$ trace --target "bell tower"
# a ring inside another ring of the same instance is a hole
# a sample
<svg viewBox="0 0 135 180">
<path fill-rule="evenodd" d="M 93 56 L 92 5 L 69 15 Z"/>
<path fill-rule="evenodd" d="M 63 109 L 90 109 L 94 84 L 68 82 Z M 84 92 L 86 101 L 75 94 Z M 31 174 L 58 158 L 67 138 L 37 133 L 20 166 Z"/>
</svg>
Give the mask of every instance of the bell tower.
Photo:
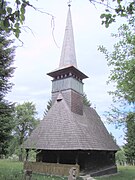
<svg viewBox="0 0 135 180">
<path fill-rule="evenodd" d="M 56 99 L 58 101 L 62 99 L 62 95 L 66 101 L 72 112 L 82 115 L 83 115 L 83 79 L 88 78 L 86 75 L 79 70 L 78 70 L 77 66 L 76 57 L 74 40 L 74 36 L 72 24 L 71 12 L 70 7 L 71 6 L 69 3 L 68 7 L 69 6 L 67 17 L 65 32 L 63 43 L 60 60 L 59 67 L 59 68 L 47 74 L 48 75 L 52 77 L 53 77 L 52 84 L 52 103 L 55 103 Z M 61 94 L 61 96 L 58 95 Z"/>
</svg>

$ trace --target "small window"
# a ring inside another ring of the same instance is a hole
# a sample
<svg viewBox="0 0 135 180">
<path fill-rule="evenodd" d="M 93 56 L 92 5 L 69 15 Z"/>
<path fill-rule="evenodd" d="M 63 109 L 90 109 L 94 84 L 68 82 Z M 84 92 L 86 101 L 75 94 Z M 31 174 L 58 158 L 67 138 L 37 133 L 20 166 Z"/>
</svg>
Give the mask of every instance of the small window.
<svg viewBox="0 0 135 180">
<path fill-rule="evenodd" d="M 62 100 L 63 98 L 61 94 L 59 94 L 57 98 L 57 100 L 58 102 Z"/>
</svg>

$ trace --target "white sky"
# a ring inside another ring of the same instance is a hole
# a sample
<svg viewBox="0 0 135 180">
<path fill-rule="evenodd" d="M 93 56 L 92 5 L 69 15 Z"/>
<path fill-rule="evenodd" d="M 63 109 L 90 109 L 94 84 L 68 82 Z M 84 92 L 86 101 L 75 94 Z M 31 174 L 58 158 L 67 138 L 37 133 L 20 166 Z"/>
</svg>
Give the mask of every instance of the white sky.
<svg viewBox="0 0 135 180">
<path fill-rule="evenodd" d="M 8 98 L 9 100 L 14 102 L 21 103 L 28 101 L 33 102 L 36 106 L 38 112 L 38 116 L 42 119 L 44 110 L 48 101 L 51 97 L 51 78 L 46 75 L 49 72 L 57 68 L 59 63 L 64 34 L 67 15 L 68 10 L 67 1 L 59 0 L 58 1 L 52 0 L 47 1 L 43 0 L 36 0 L 32 3 L 42 11 L 52 14 L 55 17 L 54 20 L 55 25 L 54 30 L 54 36 L 59 48 L 55 44 L 52 34 L 53 27 L 51 27 L 52 17 L 43 13 L 37 12 L 31 8 L 27 8 L 26 21 L 24 26 L 28 26 L 29 28 L 25 28 L 25 30 L 22 30 L 21 39 L 24 43 L 23 47 L 19 47 L 16 51 L 15 64 L 16 70 L 12 79 L 12 82 L 15 84 L 13 88 L 11 93 L 9 93 Z M 114 42 L 110 34 L 116 31 L 118 27 L 118 23 L 115 23 L 107 29 L 102 26 L 100 16 L 102 9 L 100 5 L 97 9 L 89 3 L 89 0 L 77 1 L 79 0 L 73 0 L 71 8 L 72 20 L 74 32 L 75 43 L 76 53 L 78 68 L 84 73 L 90 77 L 84 81 L 84 91 L 87 95 L 91 102 L 93 107 L 96 107 L 97 112 L 102 118 L 103 121 L 106 118 L 102 115 L 108 110 L 108 108 L 112 102 L 112 98 L 106 93 L 112 88 L 106 85 L 107 78 L 109 74 L 109 69 L 106 61 L 103 54 L 97 51 L 98 45 L 103 45 L 110 49 L 111 49 Z M 111 125 L 106 125 L 107 129 L 112 132 L 116 139 L 118 144 L 121 145 L 123 142 L 121 134 L 123 136 L 122 130 L 117 130 Z M 29 30 L 30 27 L 33 33 Z M 15 43 L 19 44 L 18 42 Z"/>
</svg>

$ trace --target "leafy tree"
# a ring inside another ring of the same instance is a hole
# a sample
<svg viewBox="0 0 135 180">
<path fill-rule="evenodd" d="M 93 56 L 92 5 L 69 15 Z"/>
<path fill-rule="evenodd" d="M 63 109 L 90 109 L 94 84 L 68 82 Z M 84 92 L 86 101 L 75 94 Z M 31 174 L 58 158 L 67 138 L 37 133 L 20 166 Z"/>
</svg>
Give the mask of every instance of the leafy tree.
<svg viewBox="0 0 135 180">
<path fill-rule="evenodd" d="M 32 5 L 28 2 L 30 1 L 24 0 L 15 0 L 14 5 L 14 6 L 10 3 L 7 1 L 3 0 L 1 1 L 0 2 L 0 27 L 7 32 L 8 32 L 12 31 L 15 35 L 18 38 L 21 31 L 20 32 L 21 25 L 23 25 L 25 18 L 25 14 L 26 8 L 27 6 L 31 6 L 32 8 Z"/>
<path fill-rule="evenodd" d="M 26 15 L 26 11 L 27 7 L 30 7 L 34 9 L 34 10 L 41 11 L 34 6 L 27 0 L 15 0 L 14 2 L 10 3 L 6 0 L 1 0 L 0 3 L 0 27 L 7 32 L 13 32 L 18 39 L 21 32 L 21 27 L 23 26 L 25 19 Z M 133 16 L 134 18 L 135 10 L 135 4 L 134 0 L 93 0 L 89 0 L 91 3 L 95 5 L 98 4 L 105 6 L 105 13 L 101 14 L 102 24 L 105 24 L 106 28 L 107 27 L 113 22 L 115 22 L 117 16 L 124 17 L 128 18 L 126 17 Z M 44 13 L 52 17 L 52 21 L 53 20 L 54 16 L 46 12 L 42 12 L 43 13 Z"/>
<path fill-rule="evenodd" d="M 113 35 L 113 37 L 117 38 L 119 42 L 115 43 L 113 52 L 108 52 L 106 48 L 102 46 L 99 47 L 99 50 L 104 53 L 109 66 L 112 68 L 110 72 L 108 83 L 113 83 L 115 86 L 115 90 L 109 93 L 113 95 L 114 104 L 115 103 L 119 104 L 120 107 L 112 107 L 112 111 L 110 115 L 110 120 L 115 120 L 115 122 L 118 118 L 122 123 L 126 118 L 127 114 L 131 111 L 135 111 L 135 38 L 134 29 L 135 21 L 129 21 L 128 25 L 124 24 L 118 29 L 118 33 Z"/>
<path fill-rule="evenodd" d="M 126 158 L 124 148 L 122 147 L 118 152 L 117 150 L 116 157 L 116 162 L 118 165 L 122 165 L 122 166 L 126 164 Z"/>
<path fill-rule="evenodd" d="M 125 149 L 125 153 L 127 161 L 127 163 L 131 165 L 135 165 L 135 112 L 133 113 L 128 114 L 126 122 L 126 130 L 127 128 L 126 137 L 126 143 L 124 149 Z"/>
<path fill-rule="evenodd" d="M 19 38 L 20 32 L 21 34 L 21 29 L 23 25 L 25 20 L 26 12 L 27 7 L 30 7 L 37 11 L 44 13 L 52 17 L 52 21 L 54 19 L 53 15 L 50 14 L 46 12 L 44 12 L 35 7 L 27 0 L 15 0 L 14 2 L 10 3 L 6 0 L 1 0 L 0 3 L 0 26 L 3 30 L 7 32 L 11 32 L 14 33 L 15 37 L 18 38 Z"/>
<path fill-rule="evenodd" d="M 119 125 L 122 123 L 126 126 L 127 131 L 126 134 L 126 138 L 127 142 L 125 146 L 125 154 L 127 158 L 127 162 L 131 164 L 135 163 L 135 143 L 134 139 L 135 133 L 135 39 L 134 28 L 135 22 L 132 17 L 128 22 L 128 24 L 124 24 L 118 29 L 118 33 L 113 35 L 113 37 L 117 38 L 119 42 L 115 43 L 113 52 L 108 52 L 107 49 L 102 46 L 99 47 L 99 50 L 105 54 L 105 57 L 108 63 L 108 66 L 112 67 L 110 74 L 108 83 L 112 83 L 113 82 L 115 86 L 115 90 L 109 93 L 113 95 L 113 98 L 114 104 L 111 108 L 111 112 L 108 113 L 108 119 L 109 121 Z"/>
<path fill-rule="evenodd" d="M 18 153 L 20 148 L 18 144 L 18 137 L 14 136 L 14 132 L 12 136 L 11 136 L 7 150 L 7 155 L 6 156 L 7 158 L 15 155 L 16 156 L 18 157 Z M 14 127 L 13 128 L 14 130 Z"/>
<path fill-rule="evenodd" d="M 20 147 L 19 154 L 19 160 L 22 161 L 23 159 L 22 155 L 23 153 L 23 148 L 22 150 L 21 146 L 27 137 L 31 134 L 32 130 L 36 127 L 39 121 L 38 120 L 35 116 L 37 114 L 35 106 L 32 102 L 26 102 L 22 104 L 18 104 L 15 108 L 14 120 L 15 126 L 13 132 L 15 138 L 16 136 L 16 138 L 18 142 L 18 146 Z"/>
<path fill-rule="evenodd" d="M 134 19 L 135 15 L 135 1 L 133 0 L 89 0 L 92 4 L 97 5 L 95 4 L 99 4 L 105 7 L 105 12 L 103 14 L 102 13 L 100 17 L 102 20 L 102 24 L 105 24 L 106 27 L 110 27 L 108 26 L 113 22 L 115 22 L 117 16 L 118 17 L 122 17 L 129 18 L 133 17 Z"/>
<path fill-rule="evenodd" d="M 10 136 L 13 125 L 12 120 L 13 104 L 12 104 L 6 100 L 5 101 L 5 97 L 7 94 L 11 89 L 13 84 L 9 82 L 11 81 L 8 80 L 12 77 L 15 68 L 13 67 L 12 66 L 14 59 L 14 53 L 15 49 L 12 45 L 13 41 L 9 39 L 9 34 L 6 33 L 0 29 L 0 156 L 5 155 L 6 155 L 7 152 L 8 142 L 11 136 Z"/>
</svg>

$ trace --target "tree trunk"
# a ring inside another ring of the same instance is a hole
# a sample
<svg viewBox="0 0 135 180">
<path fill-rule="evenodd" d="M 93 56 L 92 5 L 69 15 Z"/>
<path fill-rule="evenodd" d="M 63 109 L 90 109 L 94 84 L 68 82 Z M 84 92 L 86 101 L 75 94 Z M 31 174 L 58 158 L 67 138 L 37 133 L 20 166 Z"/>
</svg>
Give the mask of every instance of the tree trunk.
<svg viewBox="0 0 135 180">
<path fill-rule="evenodd" d="M 22 162 L 23 160 L 23 150 L 24 149 L 20 148 L 19 157 L 19 161 Z"/>
</svg>

